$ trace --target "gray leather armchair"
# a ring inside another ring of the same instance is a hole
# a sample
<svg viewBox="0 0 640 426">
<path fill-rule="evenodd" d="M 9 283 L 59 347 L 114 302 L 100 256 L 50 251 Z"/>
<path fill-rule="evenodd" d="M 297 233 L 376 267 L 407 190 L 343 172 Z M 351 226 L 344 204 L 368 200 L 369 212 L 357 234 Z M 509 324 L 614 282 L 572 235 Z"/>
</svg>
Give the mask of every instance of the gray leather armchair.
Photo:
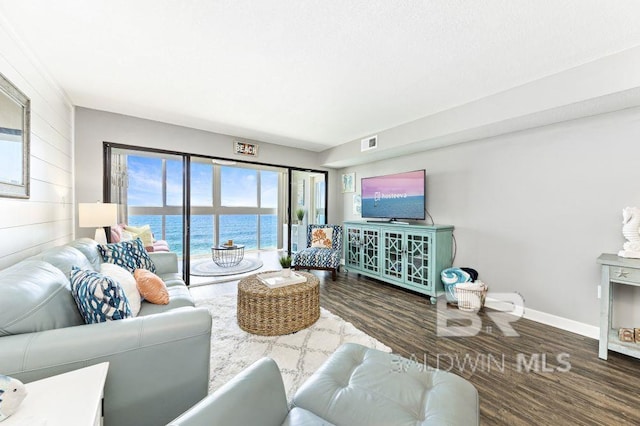
<svg viewBox="0 0 640 426">
<path fill-rule="evenodd" d="M 268 358 L 261 359 L 168 425 L 173 426 L 215 426 L 219 425 L 304 426 L 317 425 L 380 426 L 408 425 L 415 426 L 439 425 L 458 426 L 473 426 L 479 424 L 479 403 L 477 390 L 470 382 L 449 372 L 426 368 L 404 358 L 355 344 L 347 343 L 342 346 L 302 385 L 293 398 L 291 409 L 288 408 L 283 382 L 278 367 L 274 361 Z"/>
<path fill-rule="evenodd" d="M 262 358 L 242 372 L 181 416 L 170 423 L 171 426 L 222 425 L 254 425 L 271 426 L 282 425 L 289 413 L 283 381 L 277 364 L 271 358 Z"/>
</svg>

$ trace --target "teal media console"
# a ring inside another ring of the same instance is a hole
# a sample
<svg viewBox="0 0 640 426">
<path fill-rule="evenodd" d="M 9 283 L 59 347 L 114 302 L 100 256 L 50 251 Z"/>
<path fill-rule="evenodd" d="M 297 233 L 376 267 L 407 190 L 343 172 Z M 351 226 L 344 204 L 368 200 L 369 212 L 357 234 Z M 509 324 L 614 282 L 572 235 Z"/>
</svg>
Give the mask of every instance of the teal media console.
<svg viewBox="0 0 640 426">
<path fill-rule="evenodd" d="M 440 277 L 442 270 L 451 267 L 452 259 L 452 235 L 454 227 L 449 225 L 435 225 L 431 226 L 400 224 L 381 222 L 350 221 L 344 223 L 345 269 L 349 272 L 355 272 L 430 296 L 433 304 L 436 297 L 444 291 Z"/>
</svg>

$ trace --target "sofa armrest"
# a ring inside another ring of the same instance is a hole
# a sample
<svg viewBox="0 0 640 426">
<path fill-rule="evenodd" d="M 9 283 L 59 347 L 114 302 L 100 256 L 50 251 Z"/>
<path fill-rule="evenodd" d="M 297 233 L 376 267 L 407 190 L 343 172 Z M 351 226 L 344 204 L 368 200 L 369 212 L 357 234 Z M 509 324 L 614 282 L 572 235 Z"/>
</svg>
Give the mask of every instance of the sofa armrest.
<svg viewBox="0 0 640 426">
<path fill-rule="evenodd" d="M 262 358 L 239 374 L 212 394 L 207 397 L 169 424 L 169 426 L 229 425 L 251 425 L 278 426 L 282 425 L 288 414 L 287 404 L 283 381 L 277 364 L 271 358 Z"/>
<path fill-rule="evenodd" d="M 24 382 L 29 382 L 102 362 L 109 362 L 110 366 L 105 386 L 104 409 L 104 425 L 154 425 L 165 424 L 204 397 L 208 393 L 211 326 L 211 317 L 206 309 L 181 308 L 165 313 L 116 321 L 50 330 L 41 332 L 0 337 L 0 373 L 15 377 Z"/>
<path fill-rule="evenodd" d="M 173 252 L 150 252 L 148 253 L 156 268 L 156 274 L 160 275 L 165 274 L 174 273 L 178 273 L 178 260 L 177 253 Z"/>
</svg>

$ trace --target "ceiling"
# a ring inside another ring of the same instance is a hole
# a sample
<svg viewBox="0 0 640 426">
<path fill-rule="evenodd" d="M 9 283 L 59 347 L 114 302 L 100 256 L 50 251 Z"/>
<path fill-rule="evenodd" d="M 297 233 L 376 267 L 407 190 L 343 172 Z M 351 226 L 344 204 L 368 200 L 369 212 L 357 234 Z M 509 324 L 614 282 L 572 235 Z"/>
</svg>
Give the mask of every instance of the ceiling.
<svg viewBox="0 0 640 426">
<path fill-rule="evenodd" d="M 65 92 L 74 105 L 130 115 L 267 142 L 319 151 L 495 94 L 592 61 L 640 45 L 640 2 L 633 0 L 439 0 L 432 1 L 350 0 L 91 0 L 1 0 L 0 12 L 20 39 Z"/>
</svg>

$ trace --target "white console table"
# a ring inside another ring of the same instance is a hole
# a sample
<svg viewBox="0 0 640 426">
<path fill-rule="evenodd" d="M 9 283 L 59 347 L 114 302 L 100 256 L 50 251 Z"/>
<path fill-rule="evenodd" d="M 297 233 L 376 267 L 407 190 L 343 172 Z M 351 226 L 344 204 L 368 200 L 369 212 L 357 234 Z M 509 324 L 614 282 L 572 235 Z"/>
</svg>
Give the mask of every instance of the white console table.
<svg viewBox="0 0 640 426">
<path fill-rule="evenodd" d="M 608 355 L 608 350 L 614 351 L 640 359 L 640 344 L 629 342 L 630 343 L 619 341 L 617 329 L 612 329 L 611 321 L 614 297 L 614 285 L 626 285 L 640 287 L 640 259 L 623 258 L 613 254 L 603 254 L 597 259 L 598 263 L 602 265 L 601 286 L 600 332 L 599 347 L 599 358 L 606 360 Z"/>
<path fill-rule="evenodd" d="M 25 384 L 27 391 L 27 395 L 14 414 L 0 424 L 4 426 L 27 425 L 32 426 L 44 425 L 49 426 L 98 426 L 102 424 L 102 405 L 103 391 L 109 364 L 105 362 L 88 367 Z"/>
</svg>

